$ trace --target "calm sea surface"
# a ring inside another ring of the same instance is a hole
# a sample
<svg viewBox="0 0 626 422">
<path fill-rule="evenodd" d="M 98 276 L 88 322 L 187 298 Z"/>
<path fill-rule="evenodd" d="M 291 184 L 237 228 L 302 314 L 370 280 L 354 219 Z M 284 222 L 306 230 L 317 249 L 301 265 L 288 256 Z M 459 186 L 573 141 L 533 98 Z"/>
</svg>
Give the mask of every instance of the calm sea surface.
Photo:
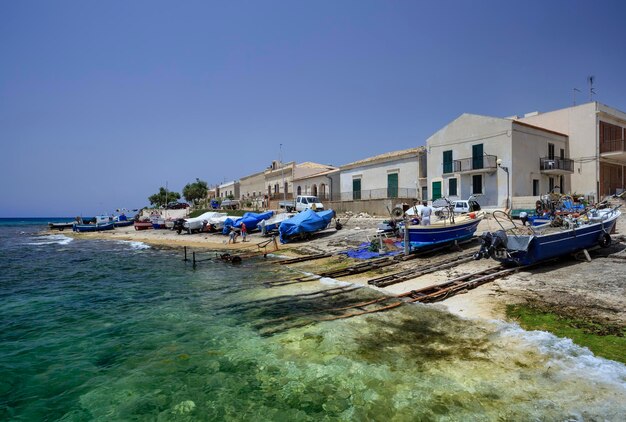
<svg viewBox="0 0 626 422">
<path fill-rule="evenodd" d="M 409 305 L 387 313 L 308 325 L 311 315 L 300 315 L 307 309 L 337 307 L 375 297 L 368 289 L 350 290 L 349 286 L 332 280 L 267 289 L 262 282 L 294 276 L 292 271 L 251 261 L 239 266 L 206 262 L 195 270 L 181 261 L 180 250 L 155 249 L 141 243 L 74 239 L 58 234 L 41 234 L 48 219 L 0 219 L 0 420 L 34 421 L 139 420 L 282 420 L 287 421 L 368 420 L 622 420 L 626 412 L 626 366 L 599 358 L 567 341 L 542 332 L 526 332 L 509 323 L 463 320 L 433 306 Z M 318 298 L 303 293 L 346 286 L 347 293 Z"/>
</svg>

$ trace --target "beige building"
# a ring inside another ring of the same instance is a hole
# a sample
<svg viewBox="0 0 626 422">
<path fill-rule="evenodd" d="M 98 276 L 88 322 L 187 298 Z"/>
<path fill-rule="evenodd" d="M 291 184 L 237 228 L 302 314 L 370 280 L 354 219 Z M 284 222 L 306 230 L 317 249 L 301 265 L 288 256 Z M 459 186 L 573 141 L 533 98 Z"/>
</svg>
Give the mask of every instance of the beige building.
<svg viewBox="0 0 626 422">
<path fill-rule="evenodd" d="M 217 187 L 217 193 L 219 197 L 224 198 L 231 198 L 236 199 L 240 197 L 240 193 L 239 191 L 240 185 L 238 179 L 233 181 L 225 182 Z"/>
<path fill-rule="evenodd" d="M 299 177 L 293 179 L 295 195 L 304 195 L 317 196 L 322 201 L 330 200 L 335 194 L 334 189 L 339 189 L 339 169 L 335 168 Z"/>
<path fill-rule="evenodd" d="M 575 162 L 572 177 L 572 190 L 590 197 L 594 200 L 600 200 L 607 195 L 619 193 L 625 190 L 626 152 L 625 140 L 626 136 L 626 113 L 597 102 L 591 102 L 584 104 L 544 113 L 535 112 L 527 114 L 518 120 L 526 123 L 563 133 L 569 136 L 570 153 Z"/>
<path fill-rule="evenodd" d="M 480 205 L 503 208 L 520 206 L 521 201 L 527 207 L 527 199 L 554 190 L 568 192 L 571 185 L 570 178 L 573 171 L 573 162 L 570 158 L 568 135 L 510 119 L 467 114 L 463 114 L 430 137 L 427 141 L 429 196 L 434 200 L 444 196 L 453 199 L 467 199 L 472 195 L 477 195 Z"/>
<path fill-rule="evenodd" d="M 248 200 L 252 202 L 259 198 L 263 198 L 266 193 L 265 190 L 265 171 L 261 171 L 254 174 L 243 177 L 240 178 L 240 185 L 239 189 L 240 193 L 240 200 Z"/>
</svg>

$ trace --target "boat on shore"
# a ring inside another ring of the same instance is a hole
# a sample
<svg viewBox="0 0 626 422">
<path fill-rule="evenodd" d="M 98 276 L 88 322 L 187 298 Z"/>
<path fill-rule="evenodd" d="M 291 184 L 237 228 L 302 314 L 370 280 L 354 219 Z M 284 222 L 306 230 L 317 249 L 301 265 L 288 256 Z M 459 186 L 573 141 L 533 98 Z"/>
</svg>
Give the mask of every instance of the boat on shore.
<svg viewBox="0 0 626 422">
<path fill-rule="evenodd" d="M 95 217 L 95 222 L 90 222 L 86 224 L 84 220 L 78 221 L 72 226 L 73 231 L 78 232 L 96 232 L 109 230 L 113 230 L 115 227 L 112 217 L 102 215 Z"/>
<path fill-rule="evenodd" d="M 607 247 L 611 242 L 611 234 L 621 213 L 616 207 L 602 210 L 592 210 L 577 217 L 567 216 L 540 226 L 515 226 L 514 221 L 501 211 L 494 212 L 494 218 L 502 229 L 494 232 L 486 232 L 481 235 L 482 247 L 475 255 L 475 259 L 491 258 L 506 265 L 524 266 L 533 264 L 573 253 L 596 246 Z M 513 223 L 513 227 L 505 229 L 502 223 L 503 218 Z"/>
<path fill-rule="evenodd" d="M 326 229 L 335 216 L 335 212 L 331 209 L 324 211 L 316 212 L 310 209 L 306 209 L 292 217 L 281 222 L 279 226 L 280 243 L 287 243 L 291 241 L 310 237 L 314 233 Z"/>
<path fill-rule="evenodd" d="M 261 231 L 261 235 L 267 235 L 273 233 L 277 231 L 281 223 L 286 220 L 295 216 L 295 213 L 278 213 L 269 219 L 261 221 L 258 225 Z"/>
<path fill-rule="evenodd" d="M 67 228 L 67 229 L 71 229 L 75 223 L 73 222 L 50 222 L 49 221 L 48 226 L 50 230 L 57 230 L 62 231 Z"/>
<path fill-rule="evenodd" d="M 153 229 L 153 225 L 151 221 L 149 220 L 139 220 L 141 221 L 136 221 L 134 222 L 134 226 L 135 230 L 139 231 L 140 230 L 144 230 Z"/>
<path fill-rule="evenodd" d="M 478 213 L 472 212 L 467 214 L 457 215 L 452 214 L 433 222 L 429 225 L 408 225 L 409 242 L 412 250 L 423 249 L 434 246 L 441 246 L 445 244 L 464 241 L 470 239 L 476 231 L 479 224 L 484 217 L 484 213 Z"/>
<path fill-rule="evenodd" d="M 211 219 L 222 217 L 226 217 L 228 214 L 224 213 L 209 211 L 211 212 L 206 212 L 197 217 L 189 218 L 184 219 L 182 226 L 182 228 L 190 234 L 195 231 L 200 231 L 208 224 Z"/>
</svg>

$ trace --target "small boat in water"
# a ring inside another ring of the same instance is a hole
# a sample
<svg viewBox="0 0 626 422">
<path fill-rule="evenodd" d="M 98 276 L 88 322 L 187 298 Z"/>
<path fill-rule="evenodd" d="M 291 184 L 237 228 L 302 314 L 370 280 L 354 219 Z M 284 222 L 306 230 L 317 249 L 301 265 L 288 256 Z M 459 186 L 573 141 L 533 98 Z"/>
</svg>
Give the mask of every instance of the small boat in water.
<svg viewBox="0 0 626 422">
<path fill-rule="evenodd" d="M 279 226 L 280 242 L 284 243 L 301 238 L 307 238 L 313 233 L 326 229 L 335 216 L 335 212 L 331 209 L 324 211 L 316 212 L 310 209 L 306 209 L 292 217 L 281 222 Z"/>
<path fill-rule="evenodd" d="M 512 219 L 501 211 L 494 212 L 494 218 L 502 229 L 495 232 L 486 232 L 481 235 L 482 246 L 479 252 L 475 255 L 475 259 L 491 258 L 508 265 L 524 266 L 566 255 L 596 246 L 607 247 L 611 242 L 610 234 L 614 227 L 621 213 L 617 207 L 609 209 L 592 210 L 578 217 L 566 216 L 540 226 L 516 226 Z M 508 220 L 513 224 L 512 228 L 505 229 L 501 222 L 503 218 Z"/>
</svg>

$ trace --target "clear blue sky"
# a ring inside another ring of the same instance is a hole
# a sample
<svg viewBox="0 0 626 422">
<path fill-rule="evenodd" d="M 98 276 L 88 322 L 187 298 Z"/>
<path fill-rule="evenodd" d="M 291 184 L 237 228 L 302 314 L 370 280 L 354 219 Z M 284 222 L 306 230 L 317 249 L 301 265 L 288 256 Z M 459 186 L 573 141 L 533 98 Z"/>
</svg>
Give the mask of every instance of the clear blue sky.
<svg viewBox="0 0 626 422">
<path fill-rule="evenodd" d="M 421 145 L 433 133 L 463 112 L 502 116 L 571 106 L 573 87 L 579 87 L 578 102 L 588 101 L 586 76 L 595 75 L 596 100 L 626 111 L 626 1 L 275 1 L 166 2 L 146 1 L 2 1 L 0 7 L 0 217 L 89 215 L 122 207 L 146 206 L 147 197 L 167 182 L 176 191 L 197 177 L 214 184 L 262 170 L 277 156 L 282 142 L 285 161 L 311 161 L 339 165 L 379 153 Z"/>
</svg>

